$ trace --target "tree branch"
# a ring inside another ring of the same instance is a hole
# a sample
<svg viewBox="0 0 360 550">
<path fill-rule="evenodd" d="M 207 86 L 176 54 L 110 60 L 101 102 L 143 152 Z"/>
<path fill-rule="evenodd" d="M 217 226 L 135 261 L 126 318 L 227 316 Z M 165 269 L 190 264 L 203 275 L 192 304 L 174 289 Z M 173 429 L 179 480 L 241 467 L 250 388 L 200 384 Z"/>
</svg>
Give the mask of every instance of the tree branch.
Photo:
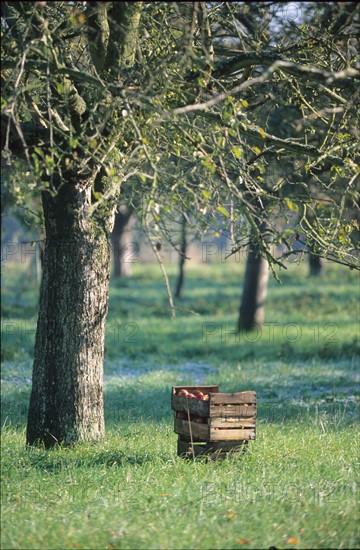
<svg viewBox="0 0 360 550">
<path fill-rule="evenodd" d="M 98 72 L 102 71 L 105 62 L 108 46 L 110 30 L 107 15 L 108 7 L 108 3 L 104 2 L 99 2 L 87 2 L 87 7 L 86 11 L 87 19 L 87 26 L 89 45 L 90 54 L 95 67 Z"/>
<path fill-rule="evenodd" d="M 316 147 L 300 143 L 277 137 L 266 132 L 261 128 L 254 125 L 247 125 L 238 119 L 239 126 L 242 132 L 247 135 L 259 140 L 263 143 L 280 146 L 280 147 L 289 151 L 298 153 L 316 158 L 324 157 L 329 162 L 334 165 L 339 166 L 344 165 L 344 160 L 340 157 L 324 153 L 323 151 L 319 151 Z M 213 120 L 226 126 L 219 115 L 207 112 L 199 112 L 200 116 Z"/>
<path fill-rule="evenodd" d="M 141 12 L 143 6 L 141 2 L 113 2 L 108 12 L 109 30 L 110 30 L 108 47 L 104 67 L 106 69 L 119 71 L 120 67 L 129 67 L 133 66 L 135 60 L 136 48 Z"/>
<path fill-rule="evenodd" d="M 222 92 L 207 101 L 203 103 L 187 105 L 179 108 L 173 109 L 169 115 L 174 114 L 181 114 L 193 111 L 201 111 L 206 110 L 215 105 L 223 101 L 229 96 L 240 93 L 253 86 L 264 82 L 271 79 L 274 72 L 281 70 L 290 74 L 306 79 L 326 84 L 330 84 L 336 82 L 337 84 L 353 82 L 353 78 L 360 79 L 360 71 L 353 68 L 348 68 L 342 71 L 336 73 L 329 71 L 306 65 L 301 65 L 291 62 L 278 60 L 274 62 L 268 69 L 259 76 L 242 83 L 227 91 Z"/>
<path fill-rule="evenodd" d="M 15 125 L 14 120 L 3 114 L 1 116 L 1 150 L 7 150 L 19 157 L 29 161 L 28 152 L 30 147 L 38 145 L 40 139 L 49 144 L 50 137 L 50 133 L 49 129 L 42 126 L 26 123 Z"/>
</svg>

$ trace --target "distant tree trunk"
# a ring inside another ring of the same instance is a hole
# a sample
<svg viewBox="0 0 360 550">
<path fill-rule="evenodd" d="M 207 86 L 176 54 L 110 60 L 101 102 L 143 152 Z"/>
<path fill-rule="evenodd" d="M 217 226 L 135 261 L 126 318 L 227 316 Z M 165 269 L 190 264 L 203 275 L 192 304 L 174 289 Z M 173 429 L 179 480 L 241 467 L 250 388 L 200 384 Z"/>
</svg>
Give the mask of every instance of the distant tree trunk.
<svg viewBox="0 0 360 550">
<path fill-rule="evenodd" d="M 113 255 L 113 275 L 117 278 L 131 276 L 131 262 L 133 259 L 136 251 L 131 242 L 131 235 L 129 229 L 131 219 L 134 209 L 125 205 L 119 205 L 116 210 L 114 227 L 111 236 Z"/>
<path fill-rule="evenodd" d="M 318 277 L 322 275 L 324 267 L 324 263 L 322 258 L 317 255 L 310 252 L 309 255 L 309 275 L 312 277 Z"/>
<path fill-rule="evenodd" d="M 184 278 L 185 274 L 184 269 L 186 258 L 187 245 L 186 230 L 186 219 L 183 215 L 181 225 L 181 245 L 179 259 L 179 272 L 177 281 L 176 286 L 175 294 L 176 298 L 181 298 L 184 282 Z"/>
<path fill-rule="evenodd" d="M 238 330 L 250 331 L 256 329 L 264 324 L 265 316 L 265 305 L 269 276 L 269 265 L 267 260 L 260 255 L 256 244 L 250 244 L 248 253 L 242 297 L 240 308 L 240 312 L 238 324 Z"/>
<path fill-rule="evenodd" d="M 105 214 L 88 216 L 87 212 L 91 204 L 91 186 L 83 182 L 66 182 L 60 186 L 56 196 L 44 191 L 42 196 L 45 221 L 46 237 L 34 358 L 32 390 L 27 423 L 27 445 L 42 442 L 47 448 L 59 443 L 69 444 L 80 440 L 100 440 L 104 435 L 103 398 L 103 366 L 105 323 L 107 312 L 108 286 L 110 263 L 110 236 L 114 206 L 108 205 Z"/>
</svg>

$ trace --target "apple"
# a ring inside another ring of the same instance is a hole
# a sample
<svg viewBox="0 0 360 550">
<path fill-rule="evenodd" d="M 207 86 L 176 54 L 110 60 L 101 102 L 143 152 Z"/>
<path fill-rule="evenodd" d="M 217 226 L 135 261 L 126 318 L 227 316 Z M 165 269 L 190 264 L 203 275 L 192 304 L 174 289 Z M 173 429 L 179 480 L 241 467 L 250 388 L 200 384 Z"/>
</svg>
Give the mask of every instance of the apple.
<svg viewBox="0 0 360 550">
<path fill-rule="evenodd" d="M 195 395 L 191 393 L 188 393 L 187 396 L 187 398 L 193 398 L 194 399 L 195 398 L 196 399 Z"/>
<path fill-rule="evenodd" d="M 202 391 L 198 390 L 194 390 L 193 392 L 194 396 L 198 399 L 203 399 L 204 397 L 204 395 Z"/>
<path fill-rule="evenodd" d="M 188 396 L 189 394 L 189 392 L 185 389 L 180 389 L 177 395 L 182 396 Z"/>
</svg>

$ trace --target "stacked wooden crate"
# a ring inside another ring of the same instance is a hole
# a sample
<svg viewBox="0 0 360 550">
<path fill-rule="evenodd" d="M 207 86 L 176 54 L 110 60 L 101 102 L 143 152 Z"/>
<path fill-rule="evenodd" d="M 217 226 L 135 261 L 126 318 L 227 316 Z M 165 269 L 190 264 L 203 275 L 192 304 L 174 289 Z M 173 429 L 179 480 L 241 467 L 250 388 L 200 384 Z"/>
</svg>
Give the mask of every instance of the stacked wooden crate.
<svg viewBox="0 0 360 550">
<path fill-rule="evenodd" d="M 216 457 L 223 458 L 230 451 L 237 452 L 244 451 L 248 442 L 256 439 L 256 391 L 247 391 L 232 393 L 219 393 L 219 386 L 176 386 L 172 388 L 171 405 L 174 412 L 174 430 L 178 435 L 178 456 L 192 457 L 204 454 Z M 189 392 L 200 391 L 205 395 L 205 400 L 194 399 L 183 395 L 177 395 L 181 389 Z"/>
</svg>

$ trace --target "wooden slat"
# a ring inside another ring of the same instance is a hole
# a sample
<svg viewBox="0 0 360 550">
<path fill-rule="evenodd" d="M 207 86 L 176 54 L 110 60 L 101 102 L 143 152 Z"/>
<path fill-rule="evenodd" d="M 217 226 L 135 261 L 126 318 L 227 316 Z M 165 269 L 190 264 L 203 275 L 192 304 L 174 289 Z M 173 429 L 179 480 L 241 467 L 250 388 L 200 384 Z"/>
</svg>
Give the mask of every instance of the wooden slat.
<svg viewBox="0 0 360 550">
<path fill-rule="evenodd" d="M 178 434 L 178 439 L 184 442 L 191 443 L 191 439 L 189 435 Z M 205 443 L 209 440 L 203 438 L 195 437 L 193 435 L 192 440 L 195 443 Z"/>
<path fill-rule="evenodd" d="M 193 459 L 193 457 L 205 456 L 211 460 L 221 460 L 226 458 L 230 452 L 234 453 L 235 455 L 240 456 L 246 452 L 248 448 L 248 441 L 244 441 L 214 442 L 203 445 L 196 444 L 192 445 L 179 439 L 177 446 L 177 455 L 186 459 Z"/>
<path fill-rule="evenodd" d="M 209 417 L 209 401 L 203 401 L 196 399 L 190 399 L 185 396 L 172 395 L 171 400 L 171 405 L 173 410 L 183 412 L 188 412 L 192 415 L 204 417 Z"/>
<path fill-rule="evenodd" d="M 186 442 L 189 443 L 191 442 L 191 440 L 190 436 L 187 436 L 182 434 L 178 434 L 178 440 L 180 440 L 186 443 Z"/>
<path fill-rule="evenodd" d="M 256 404 L 246 405 L 248 404 L 214 404 L 210 400 L 209 415 L 211 417 L 215 417 L 220 416 L 225 417 L 230 416 L 247 417 L 251 417 L 256 416 L 257 409 Z"/>
<path fill-rule="evenodd" d="M 215 417 L 209 419 L 209 423 L 212 428 L 230 428 L 228 429 L 237 428 L 255 428 L 256 424 L 256 417 L 247 418 L 229 417 Z"/>
<path fill-rule="evenodd" d="M 255 428 L 242 428 L 238 427 L 230 429 L 221 429 L 210 426 L 206 424 L 199 424 L 194 422 L 190 422 L 176 418 L 174 420 L 174 429 L 175 433 L 185 436 L 190 436 L 190 427 L 192 436 L 195 440 L 197 438 L 202 440 L 213 441 L 242 440 L 251 440 L 255 439 Z"/>
<path fill-rule="evenodd" d="M 256 404 L 256 391 L 244 391 L 246 392 L 226 393 L 214 393 L 210 395 L 210 400 L 211 404 Z"/>
<path fill-rule="evenodd" d="M 221 449 L 225 451 L 233 449 L 234 447 L 238 447 L 247 446 L 250 440 L 242 440 L 212 441 L 198 440 L 193 437 L 193 443 L 206 443 L 208 449 L 216 450 Z M 190 444 L 191 440 L 190 436 L 187 436 L 179 434 L 177 439 L 185 443 Z"/>
<path fill-rule="evenodd" d="M 202 417 L 198 416 L 190 415 L 190 421 L 193 422 L 197 423 L 208 424 L 210 419 L 208 418 L 210 417 Z M 174 411 L 174 418 L 178 418 L 184 420 L 189 421 L 189 416 L 187 413 L 179 411 Z"/>
<path fill-rule="evenodd" d="M 192 422 L 190 422 L 191 428 L 191 433 L 194 438 L 199 438 L 205 440 L 209 439 L 210 430 L 208 424 L 203 424 Z M 177 418 L 174 418 L 174 429 L 175 433 L 190 436 L 190 430 L 189 421 Z"/>
<path fill-rule="evenodd" d="M 240 440 L 254 440 L 256 437 L 256 433 L 255 428 L 243 429 L 222 429 L 210 428 L 210 436 L 209 440 L 212 441 Z"/>
<path fill-rule="evenodd" d="M 220 441 L 208 442 L 206 446 L 207 450 L 215 452 L 220 450 L 226 452 L 232 450 L 245 450 L 248 446 L 248 440 L 242 441 L 238 441 L 231 440 L 227 441 Z"/>
<path fill-rule="evenodd" d="M 190 458 L 194 456 L 198 456 L 206 453 L 207 452 L 206 447 L 206 445 L 202 445 L 196 444 L 192 445 L 179 439 L 178 441 L 177 448 L 177 454 L 180 456 L 186 456 Z"/>
</svg>

